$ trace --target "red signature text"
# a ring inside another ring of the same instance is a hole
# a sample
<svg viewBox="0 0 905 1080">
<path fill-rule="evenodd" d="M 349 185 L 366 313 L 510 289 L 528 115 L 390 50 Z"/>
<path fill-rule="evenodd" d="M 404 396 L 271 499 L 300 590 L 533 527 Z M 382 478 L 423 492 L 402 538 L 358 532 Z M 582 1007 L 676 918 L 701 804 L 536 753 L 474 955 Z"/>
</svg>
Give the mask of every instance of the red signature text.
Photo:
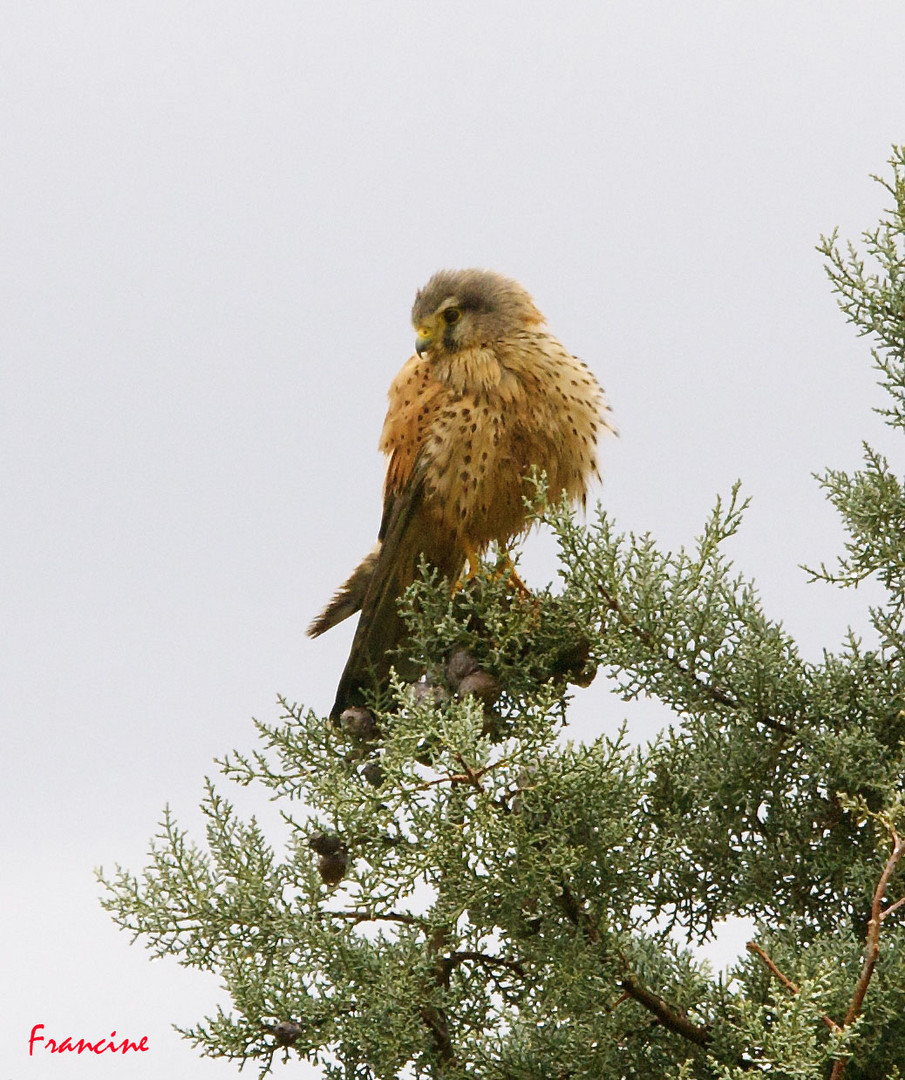
<svg viewBox="0 0 905 1080">
<path fill-rule="evenodd" d="M 75 1040 L 70 1035 L 61 1041 L 39 1034 L 44 1030 L 45 1024 L 35 1024 L 32 1029 L 29 1039 L 29 1056 L 33 1056 L 35 1048 L 53 1053 L 63 1053 L 72 1052 L 80 1054 L 84 1052 L 100 1055 L 107 1052 L 112 1053 L 145 1052 L 149 1051 L 148 1037 L 144 1036 L 137 1042 L 124 1038 L 118 1043 L 115 1029 L 108 1037 L 93 1041 L 82 1038 Z"/>
</svg>

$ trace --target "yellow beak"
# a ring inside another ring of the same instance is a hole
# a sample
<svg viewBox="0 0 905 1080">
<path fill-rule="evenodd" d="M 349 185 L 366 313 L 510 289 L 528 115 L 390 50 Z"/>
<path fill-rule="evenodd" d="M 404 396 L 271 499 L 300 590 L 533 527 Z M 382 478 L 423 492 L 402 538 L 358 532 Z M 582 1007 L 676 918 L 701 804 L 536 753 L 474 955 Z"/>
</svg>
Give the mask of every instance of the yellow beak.
<svg viewBox="0 0 905 1080">
<path fill-rule="evenodd" d="M 422 324 L 416 327 L 417 334 L 416 338 L 415 349 L 420 357 L 425 351 L 429 350 L 433 342 L 432 330 L 427 325 Z"/>
</svg>

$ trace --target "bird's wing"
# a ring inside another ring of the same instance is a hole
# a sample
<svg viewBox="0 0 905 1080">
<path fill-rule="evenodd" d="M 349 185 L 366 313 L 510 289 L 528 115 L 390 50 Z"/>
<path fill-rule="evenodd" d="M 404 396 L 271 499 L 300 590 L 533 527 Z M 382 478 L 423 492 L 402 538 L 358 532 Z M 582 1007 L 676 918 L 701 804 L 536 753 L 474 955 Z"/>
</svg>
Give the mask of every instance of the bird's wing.
<svg viewBox="0 0 905 1080">
<path fill-rule="evenodd" d="M 416 461 L 424 446 L 431 421 L 436 413 L 442 395 L 440 387 L 433 378 L 427 361 L 414 354 L 396 376 L 388 392 L 389 403 L 380 441 L 380 448 L 387 456 L 387 469 L 384 487 L 384 503 L 377 545 L 361 562 L 306 630 L 310 637 L 318 636 L 360 610 L 376 566 L 380 550 L 400 494 L 409 487 Z"/>
<path fill-rule="evenodd" d="M 416 463 L 422 455 L 428 442 L 432 425 L 446 402 L 449 390 L 434 377 L 428 360 L 415 354 L 404 365 L 391 384 L 388 394 L 389 403 L 379 445 L 388 458 L 384 492 L 384 513 L 379 536 L 382 540 L 393 511 L 394 498 L 405 489 L 413 475 Z"/>
<path fill-rule="evenodd" d="M 361 614 L 346 665 L 340 680 L 331 716 L 335 717 L 351 705 L 363 704 L 363 690 L 384 683 L 392 666 L 403 679 L 417 679 L 419 667 L 395 652 L 404 638 L 406 628 L 398 609 L 399 599 L 417 576 L 422 558 L 450 580 L 458 577 L 465 560 L 464 551 L 424 503 L 425 480 L 430 464 L 428 456 L 422 452 L 404 484 L 387 499 L 382 539 L 362 603 Z"/>
<path fill-rule="evenodd" d="M 464 564 L 464 552 L 436 515 L 425 504 L 425 491 L 431 484 L 431 471 L 438 468 L 430 431 L 450 392 L 434 378 L 428 361 L 415 355 L 404 365 L 390 387 L 388 409 L 379 446 L 388 457 L 383 510 L 378 543 L 361 600 L 361 615 L 331 715 L 335 716 L 351 704 L 360 704 L 362 689 L 385 680 L 391 665 L 405 678 L 417 677 L 417 668 L 394 654 L 406 631 L 397 603 L 407 587 L 415 580 L 422 557 L 450 580 L 458 576 Z"/>
</svg>

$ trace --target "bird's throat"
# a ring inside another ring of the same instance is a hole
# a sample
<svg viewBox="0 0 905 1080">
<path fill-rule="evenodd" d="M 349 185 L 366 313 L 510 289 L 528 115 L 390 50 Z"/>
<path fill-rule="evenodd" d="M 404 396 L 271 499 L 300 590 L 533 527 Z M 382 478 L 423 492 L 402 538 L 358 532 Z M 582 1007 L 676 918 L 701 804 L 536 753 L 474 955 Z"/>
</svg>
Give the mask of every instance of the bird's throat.
<svg viewBox="0 0 905 1080">
<path fill-rule="evenodd" d="M 494 350 L 488 347 L 480 347 L 447 354 L 437 360 L 435 367 L 435 373 L 438 380 L 450 386 L 458 395 L 471 394 L 491 393 L 499 387 L 504 377 L 504 371 Z"/>
</svg>

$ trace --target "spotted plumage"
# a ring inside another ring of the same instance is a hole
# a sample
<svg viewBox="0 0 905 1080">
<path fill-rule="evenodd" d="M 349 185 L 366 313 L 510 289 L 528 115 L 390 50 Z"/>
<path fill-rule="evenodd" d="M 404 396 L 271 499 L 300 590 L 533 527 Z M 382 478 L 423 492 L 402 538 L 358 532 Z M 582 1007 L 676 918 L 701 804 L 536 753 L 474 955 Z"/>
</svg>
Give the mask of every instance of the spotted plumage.
<svg viewBox="0 0 905 1080">
<path fill-rule="evenodd" d="M 418 670 L 390 653 L 401 642 L 405 628 L 396 608 L 400 595 L 415 576 L 422 556 L 451 580 L 457 579 L 466 564 L 495 540 L 504 546 L 527 529 L 526 478 L 533 466 L 546 473 L 549 495 L 584 503 L 588 480 L 597 474 L 596 448 L 599 432 L 610 427 L 603 393 L 592 373 L 551 335 L 530 296 L 517 282 L 488 270 L 440 271 L 417 294 L 412 313 L 417 348 L 393 381 L 379 448 L 388 456 L 383 513 L 377 544 L 308 629 L 313 637 L 360 609 L 362 613 L 331 716 L 362 700 L 363 689 L 385 678 L 392 664 L 403 677 L 415 677 Z"/>
</svg>

